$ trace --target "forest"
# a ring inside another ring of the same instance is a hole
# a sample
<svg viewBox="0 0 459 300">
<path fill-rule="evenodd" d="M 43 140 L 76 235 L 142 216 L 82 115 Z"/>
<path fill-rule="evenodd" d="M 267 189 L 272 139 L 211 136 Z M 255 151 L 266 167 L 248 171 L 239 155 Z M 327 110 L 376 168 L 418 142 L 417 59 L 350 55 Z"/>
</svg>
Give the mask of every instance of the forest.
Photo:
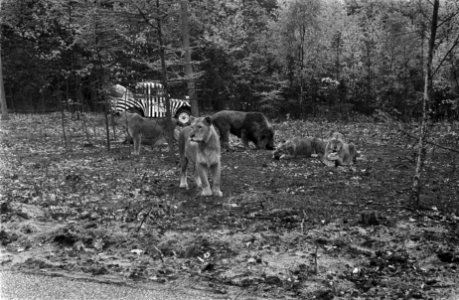
<svg viewBox="0 0 459 300">
<path fill-rule="evenodd" d="M 235 0 L 228 1 L 210 0 L 189 1 L 185 10 L 181 1 L 126 1 L 104 0 L 93 1 L 22 0 L 3 2 L 1 9 L 2 23 L 2 57 L 5 92 L 8 109 L 17 112 L 41 112 L 57 110 L 61 105 L 72 105 L 83 111 L 103 110 L 104 86 L 109 83 L 119 83 L 129 87 L 139 81 L 162 80 L 160 54 L 164 50 L 168 90 L 172 96 L 181 97 L 192 93 L 202 111 L 213 111 L 225 108 L 262 111 L 272 116 L 284 118 L 288 114 L 291 118 L 323 117 L 348 119 L 355 114 L 371 115 L 385 113 L 404 121 L 420 117 L 425 73 L 424 66 L 429 36 L 432 3 L 428 1 L 371 0 L 321 1 L 312 0 L 294 1 L 259 0 L 255 1 Z M 459 115 L 459 38 L 458 3 L 454 0 L 441 0 L 433 63 L 435 76 L 429 108 L 434 119 L 457 119 Z M 186 14 L 189 48 L 184 48 L 184 14 Z M 186 74 L 186 49 L 191 52 L 191 73 Z M 187 90 L 189 80 L 193 82 L 193 91 Z"/>
<path fill-rule="evenodd" d="M 459 2 L 455 0 L 19 0 L 0 0 L 0 299 L 22 299 L 26 289 L 37 299 L 69 298 L 112 299 L 107 292 L 116 285 L 124 290 L 177 293 L 179 299 L 459 299 Z M 169 121 L 168 116 L 202 116 L 200 125 L 215 130 L 215 116 L 226 109 L 239 110 L 229 115 L 256 115 L 269 141 L 264 145 L 214 130 L 213 158 L 220 162 L 219 193 L 203 194 L 190 168 L 182 178 L 180 135 L 194 126 Z M 139 83 L 146 95 L 155 86 L 168 108 L 159 116 L 159 105 L 142 110 L 135 92 Z M 71 285 L 42 285 L 46 280 L 37 279 L 37 285 L 14 281 L 18 274 L 30 278 L 37 275 L 60 279 Z M 334 142 L 345 152 L 329 154 L 343 162 L 327 164 L 316 148 L 326 148 Z M 152 134 L 166 139 L 149 141 L 139 129 L 136 149 L 135 128 L 140 122 L 149 122 Z M 104 284 L 99 294 L 88 294 L 74 282 Z M 149 119 L 130 113 L 137 125 L 115 120 L 132 107 Z M 307 155 L 294 155 L 298 140 L 310 141 Z M 115 90 L 124 101 L 111 106 Z M 178 123 L 173 132 L 166 123 Z M 226 144 L 219 153 L 219 141 Z"/>
</svg>

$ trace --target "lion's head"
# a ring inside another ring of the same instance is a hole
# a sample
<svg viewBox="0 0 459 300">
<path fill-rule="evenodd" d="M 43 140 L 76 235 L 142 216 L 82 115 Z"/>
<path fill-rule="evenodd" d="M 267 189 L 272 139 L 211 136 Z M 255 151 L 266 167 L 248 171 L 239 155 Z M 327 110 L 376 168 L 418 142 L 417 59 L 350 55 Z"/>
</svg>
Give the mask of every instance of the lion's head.
<svg viewBox="0 0 459 300">
<path fill-rule="evenodd" d="M 200 118 L 191 117 L 190 122 L 191 120 L 191 124 L 190 126 L 191 130 L 189 135 L 190 141 L 199 143 L 202 142 L 208 142 L 212 134 L 212 130 L 211 125 L 212 127 L 212 121 L 210 116 L 207 116 L 203 117 L 198 117 Z"/>
<path fill-rule="evenodd" d="M 331 139 L 327 144 L 326 148 L 326 152 L 329 153 L 336 153 L 340 152 L 343 147 L 343 141 L 339 139 Z"/>
<path fill-rule="evenodd" d="M 113 117 L 113 121 L 118 125 L 125 125 L 135 116 L 134 113 L 127 111 L 116 111 L 112 113 Z"/>
<path fill-rule="evenodd" d="M 339 159 L 340 154 L 344 146 L 344 135 L 339 132 L 333 132 L 330 138 L 325 147 L 325 158 L 331 161 L 335 161 L 335 160 Z"/>
<path fill-rule="evenodd" d="M 263 129 L 259 132 L 257 147 L 260 149 L 263 149 L 274 150 L 274 132 L 272 128 L 268 127 Z"/>
<path fill-rule="evenodd" d="M 340 154 L 344 146 L 344 142 L 340 139 L 332 138 L 333 139 L 329 140 L 326 146 L 325 151 L 325 159 L 331 161 L 336 161 L 340 159 Z"/>
<path fill-rule="evenodd" d="M 331 140 L 335 139 L 339 140 L 344 141 L 344 135 L 342 133 L 338 132 L 334 132 L 331 134 L 331 138 L 329 139 L 333 139 Z"/>
<path fill-rule="evenodd" d="M 276 149 L 273 153 L 273 159 L 279 160 L 283 155 L 285 155 L 292 154 L 294 151 L 294 145 L 291 139 L 286 141 L 283 141 L 279 144 L 276 147 Z"/>
</svg>

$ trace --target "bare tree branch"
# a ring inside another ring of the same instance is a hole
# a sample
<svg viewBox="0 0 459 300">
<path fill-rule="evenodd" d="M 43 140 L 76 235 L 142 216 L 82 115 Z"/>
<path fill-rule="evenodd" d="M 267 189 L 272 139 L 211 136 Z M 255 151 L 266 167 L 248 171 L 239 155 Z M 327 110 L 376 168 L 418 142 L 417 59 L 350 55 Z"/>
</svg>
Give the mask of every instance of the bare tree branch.
<svg viewBox="0 0 459 300">
<path fill-rule="evenodd" d="M 437 147 L 442 149 L 457 153 L 459 153 L 459 150 L 458 150 L 444 146 L 440 145 L 437 143 L 430 141 L 426 139 L 425 142 L 426 143 Z M 401 132 L 411 138 L 415 139 L 419 139 L 418 137 L 414 136 L 407 132 L 401 129 L 399 129 Z"/>
<path fill-rule="evenodd" d="M 452 19 L 456 16 L 459 15 L 459 10 L 450 16 L 446 18 L 441 22 L 439 23 L 438 27 L 440 27 L 444 24 Z"/>
<path fill-rule="evenodd" d="M 451 52 L 459 43 L 459 34 L 458 34 L 450 49 L 449 49 L 441 60 L 437 67 L 435 69 L 432 74 L 434 76 L 441 66 L 446 59 L 447 57 Z"/>
</svg>

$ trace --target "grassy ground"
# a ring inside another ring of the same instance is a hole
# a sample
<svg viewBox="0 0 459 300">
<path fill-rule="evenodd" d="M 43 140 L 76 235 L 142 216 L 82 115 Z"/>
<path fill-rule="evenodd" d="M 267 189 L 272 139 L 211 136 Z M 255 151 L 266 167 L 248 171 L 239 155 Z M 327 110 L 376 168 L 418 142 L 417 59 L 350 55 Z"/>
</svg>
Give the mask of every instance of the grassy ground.
<svg viewBox="0 0 459 300">
<path fill-rule="evenodd" d="M 272 160 L 270 151 L 244 150 L 236 138 L 230 142 L 235 151 L 222 153 L 222 198 L 198 198 L 191 179 L 191 190 L 179 190 L 179 170 L 176 161 L 169 159 L 168 148 L 143 146 L 139 157 L 131 156 L 132 146 L 120 144 L 124 133 L 118 129 L 110 151 L 106 149 L 103 116 L 89 115 L 82 120 L 66 119 L 66 141 L 64 143 L 60 115 L 46 115 L 13 115 L 11 121 L 1 122 L 1 259 L 3 267 L 57 274 L 70 274 L 116 282 L 180 284 L 199 285 L 220 298 L 351 299 L 457 299 L 459 295 L 458 265 L 459 261 L 459 178 L 457 153 L 432 146 L 428 149 L 421 210 L 408 202 L 414 166 L 415 141 L 415 130 L 405 123 L 402 133 L 398 124 L 302 122 L 292 121 L 275 124 L 277 140 L 300 135 L 325 136 L 337 129 L 358 146 L 361 156 L 354 167 L 328 168 L 315 159 Z M 432 128 L 430 141 L 449 147 L 458 146 L 457 125 L 439 124 Z"/>
</svg>

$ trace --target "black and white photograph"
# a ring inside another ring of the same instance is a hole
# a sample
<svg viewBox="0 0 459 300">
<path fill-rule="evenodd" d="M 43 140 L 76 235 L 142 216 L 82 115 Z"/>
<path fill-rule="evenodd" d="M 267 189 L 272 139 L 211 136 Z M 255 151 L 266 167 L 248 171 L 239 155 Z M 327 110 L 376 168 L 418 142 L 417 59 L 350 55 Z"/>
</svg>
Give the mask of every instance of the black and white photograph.
<svg viewBox="0 0 459 300">
<path fill-rule="evenodd" d="M 0 0 L 0 299 L 5 300 L 143 300 L 227 300 L 296 299 L 341 300 L 394 299 L 459 300 L 459 0 Z"/>
</svg>

